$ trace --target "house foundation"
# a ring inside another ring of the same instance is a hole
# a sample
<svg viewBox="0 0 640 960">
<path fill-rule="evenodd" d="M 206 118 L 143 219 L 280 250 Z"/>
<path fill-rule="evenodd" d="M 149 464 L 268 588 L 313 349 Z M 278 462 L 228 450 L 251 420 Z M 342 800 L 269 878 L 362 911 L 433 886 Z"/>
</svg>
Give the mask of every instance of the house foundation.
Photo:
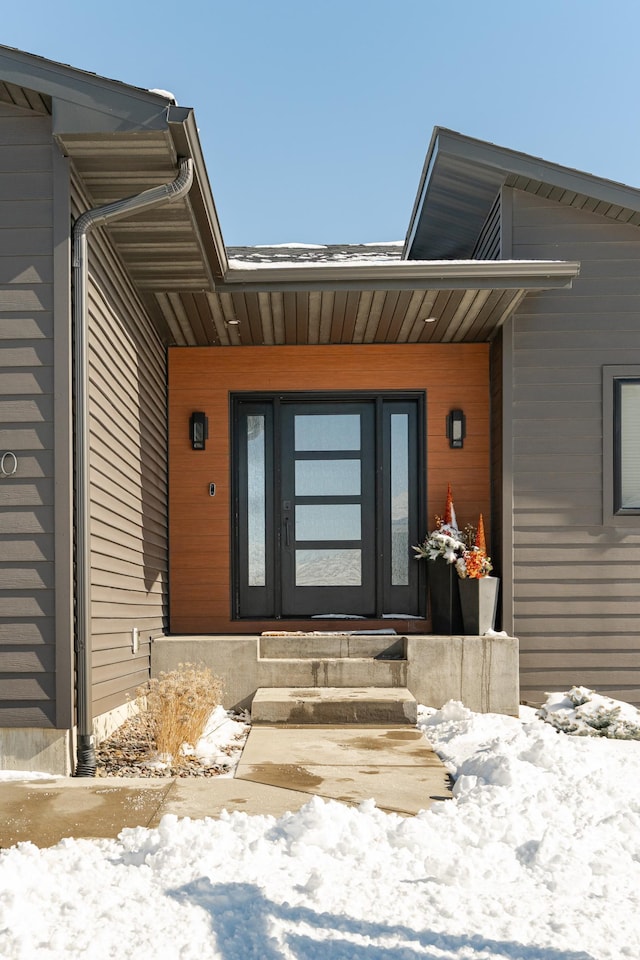
<svg viewBox="0 0 640 960">
<path fill-rule="evenodd" d="M 75 731 L 38 728 L 1 728 L 0 733 L 0 769 L 15 771 L 31 771 L 61 776 L 68 776 L 72 774 L 75 739 Z"/>
</svg>

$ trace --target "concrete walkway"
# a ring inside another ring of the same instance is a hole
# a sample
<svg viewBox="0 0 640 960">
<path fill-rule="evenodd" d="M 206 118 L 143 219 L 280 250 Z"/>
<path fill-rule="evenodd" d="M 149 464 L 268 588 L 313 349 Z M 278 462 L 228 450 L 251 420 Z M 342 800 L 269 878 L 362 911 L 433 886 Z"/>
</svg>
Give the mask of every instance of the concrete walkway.
<svg viewBox="0 0 640 960">
<path fill-rule="evenodd" d="M 155 827 L 166 813 L 189 818 L 218 817 L 223 810 L 277 816 L 300 809 L 313 795 L 354 805 L 372 797 L 382 810 L 410 816 L 451 795 L 447 771 L 415 727 L 399 725 L 385 726 L 296 726 L 284 725 L 252 727 L 234 778 L 75 778 L 0 782 L 0 849 L 28 840 L 40 847 L 53 845 L 64 837 L 87 838 L 116 837 L 123 828 L 140 826 Z"/>
</svg>

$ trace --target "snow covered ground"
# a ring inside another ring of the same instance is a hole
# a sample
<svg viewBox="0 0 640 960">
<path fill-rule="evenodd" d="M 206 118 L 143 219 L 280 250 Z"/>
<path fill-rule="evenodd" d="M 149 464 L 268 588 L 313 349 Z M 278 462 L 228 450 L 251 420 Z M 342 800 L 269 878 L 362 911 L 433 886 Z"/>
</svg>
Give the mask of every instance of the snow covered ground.
<svg viewBox="0 0 640 960">
<path fill-rule="evenodd" d="M 233 813 L 218 821 L 164 818 L 157 830 L 126 829 L 116 841 L 66 841 L 43 851 L 27 843 L 0 853 L 0 955 L 3 959 L 156 957 L 162 960 L 294 960 L 620 960 L 640 957 L 640 741 L 565 735 L 524 707 L 521 719 L 473 713 L 452 702 L 439 711 L 422 710 L 419 725 L 455 775 L 455 800 L 438 802 L 429 811 L 409 820 L 379 812 L 370 801 L 357 810 L 315 798 L 299 812 L 278 819 Z"/>
</svg>

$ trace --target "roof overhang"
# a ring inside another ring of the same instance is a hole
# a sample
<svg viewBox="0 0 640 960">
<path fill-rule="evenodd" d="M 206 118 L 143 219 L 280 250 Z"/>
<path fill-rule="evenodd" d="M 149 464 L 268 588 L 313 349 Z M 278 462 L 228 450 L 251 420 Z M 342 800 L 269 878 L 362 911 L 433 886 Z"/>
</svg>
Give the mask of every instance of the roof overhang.
<svg viewBox="0 0 640 960">
<path fill-rule="evenodd" d="M 264 266 L 254 269 L 231 268 L 213 292 L 181 296 L 157 295 L 158 304 L 176 345 L 249 345 L 349 343 L 474 342 L 489 341 L 527 293 L 569 287 L 579 271 L 579 263 L 549 261 L 485 261 L 426 263 L 397 262 L 371 265 Z"/>
<path fill-rule="evenodd" d="M 499 191 L 504 185 L 512 186 L 614 218 L 619 221 L 640 224 L 640 191 L 631 187 L 459 134 L 436 126 L 431 139 L 409 225 L 403 255 L 409 259 L 458 259 L 472 256 L 477 239 Z"/>
<path fill-rule="evenodd" d="M 52 132 L 65 155 L 71 159 L 94 206 L 101 206 L 173 180 L 177 174 L 179 159 L 190 157 L 194 162 L 194 184 L 187 198 L 118 222 L 107 228 L 133 280 L 144 297 L 147 292 L 212 289 L 227 267 L 226 254 L 192 110 L 176 106 L 171 97 L 128 85 L 0 45 L 0 78 L 3 82 L 5 98 L 18 102 L 22 97 L 31 108 L 44 107 L 51 114 Z"/>
<path fill-rule="evenodd" d="M 194 160 L 194 184 L 187 198 L 144 211 L 105 228 L 167 342 L 180 345 L 230 345 L 440 341 L 473 342 L 489 340 L 527 293 L 570 286 L 579 269 L 578 263 L 448 260 L 449 253 L 406 260 L 372 263 L 263 264 L 255 267 L 229 265 L 192 110 L 176 106 L 171 96 L 134 87 L 0 45 L 0 98 L 51 114 L 52 134 L 73 164 L 93 206 L 101 206 L 174 180 L 181 157 Z M 445 203 L 440 221 L 441 241 L 454 235 L 454 246 L 465 247 L 465 239 L 503 174 L 485 153 L 458 136 L 441 130 L 434 138 L 412 221 L 413 236 L 422 237 L 425 211 L 439 166 L 451 153 L 477 185 L 484 183 L 483 201 L 460 211 L 457 220 Z M 443 148 L 455 140 L 456 147 Z"/>
</svg>

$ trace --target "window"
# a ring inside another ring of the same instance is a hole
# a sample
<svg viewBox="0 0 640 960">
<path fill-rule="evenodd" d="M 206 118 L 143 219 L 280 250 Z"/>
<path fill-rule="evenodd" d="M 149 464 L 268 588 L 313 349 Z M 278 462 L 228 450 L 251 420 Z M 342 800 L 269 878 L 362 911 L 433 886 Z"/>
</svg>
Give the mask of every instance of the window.
<svg viewBox="0 0 640 960">
<path fill-rule="evenodd" d="M 640 513 L 640 379 L 624 379 L 616 378 L 614 398 L 615 446 L 615 507 L 617 513 Z"/>
<path fill-rule="evenodd" d="M 603 519 L 605 524 L 640 525 L 640 367 L 628 365 L 603 367 Z"/>
</svg>

